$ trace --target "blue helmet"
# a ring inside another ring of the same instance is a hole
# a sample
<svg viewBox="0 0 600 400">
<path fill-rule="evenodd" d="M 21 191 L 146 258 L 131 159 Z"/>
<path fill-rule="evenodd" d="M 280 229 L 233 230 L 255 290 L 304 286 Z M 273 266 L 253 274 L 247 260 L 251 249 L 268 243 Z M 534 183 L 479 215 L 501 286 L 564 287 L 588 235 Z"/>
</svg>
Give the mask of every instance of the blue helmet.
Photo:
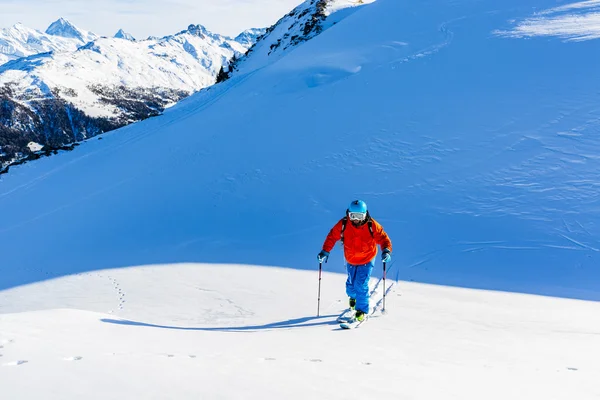
<svg viewBox="0 0 600 400">
<path fill-rule="evenodd" d="M 367 211 L 367 206 L 365 202 L 361 200 L 353 200 L 348 208 L 348 211 L 354 213 L 366 213 Z"/>
<path fill-rule="evenodd" d="M 355 223 L 359 223 L 365 221 L 367 218 L 367 206 L 365 202 L 360 200 L 354 200 L 350 205 L 347 212 L 348 218 Z"/>
</svg>

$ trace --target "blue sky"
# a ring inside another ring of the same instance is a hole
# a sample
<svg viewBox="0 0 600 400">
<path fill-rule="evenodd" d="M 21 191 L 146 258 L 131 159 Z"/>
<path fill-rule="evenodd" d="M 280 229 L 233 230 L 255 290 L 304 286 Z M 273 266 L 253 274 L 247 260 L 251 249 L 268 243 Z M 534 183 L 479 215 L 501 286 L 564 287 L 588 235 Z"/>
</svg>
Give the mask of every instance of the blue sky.
<svg viewBox="0 0 600 400">
<path fill-rule="evenodd" d="M 13 0 L 1 0 L 0 5 L 0 28 L 5 28 L 19 22 L 29 27 L 44 31 L 49 24 L 60 17 L 66 18 L 81 29 L 88 30 L 100 35 L 111 36 L 121 28 L 138 38 L 169 35 L 184 29 L 190 24 L 202 24 L 215 33 L 235 35 L 247 28 L 269 26 L 301 2 L 300 0 L 160 0 L 137 0 L 84 2 L 80 0 L 56 0 L 52 1 L 30 0 L 26 2 Z"/>
</svg>

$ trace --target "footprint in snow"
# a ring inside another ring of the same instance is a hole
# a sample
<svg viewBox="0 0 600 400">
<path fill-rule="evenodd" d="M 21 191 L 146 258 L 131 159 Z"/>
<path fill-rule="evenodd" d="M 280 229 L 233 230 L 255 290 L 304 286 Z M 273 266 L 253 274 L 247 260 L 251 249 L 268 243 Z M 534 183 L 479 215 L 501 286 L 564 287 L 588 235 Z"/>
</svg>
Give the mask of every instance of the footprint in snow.
<svg viewBox="0 0 600 400">
<path fill-rule="evenodd" d="M 70 357 L 66 357 L 62 360 L 69 361 L 78 361 L 82 359 L 84 357 L 78 356 L 74 356 Z"/>
<path fill-rule="evenodd" d="M 24 364 L 28 362 L 27 360 L 16 360 L 18 361 L 10 362 L 3 364 L 3 366 L 16 366 Z"/>
</svg>

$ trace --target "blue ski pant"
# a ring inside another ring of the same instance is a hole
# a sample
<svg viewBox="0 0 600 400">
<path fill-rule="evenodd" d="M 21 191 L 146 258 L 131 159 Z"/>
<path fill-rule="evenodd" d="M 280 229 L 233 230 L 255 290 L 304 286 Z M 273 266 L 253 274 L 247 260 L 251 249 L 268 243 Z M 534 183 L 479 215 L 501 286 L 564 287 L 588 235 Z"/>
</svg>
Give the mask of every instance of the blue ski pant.
<svg viewBox="0 0 600 400">
<path fill-rule="evenodd" d="M 346 283 L 346 292 L 349 297 L 356 299 L 356 309 L 364 312 L 368 314 L 370 309 L 369 306 L 369 299 L 370 295 L 369 288 L 369 281 L 375 262 L 375 258 L 368 263 L 359 265 L 346 264 L 347 273 L 348 275 Z"/>
</svg>

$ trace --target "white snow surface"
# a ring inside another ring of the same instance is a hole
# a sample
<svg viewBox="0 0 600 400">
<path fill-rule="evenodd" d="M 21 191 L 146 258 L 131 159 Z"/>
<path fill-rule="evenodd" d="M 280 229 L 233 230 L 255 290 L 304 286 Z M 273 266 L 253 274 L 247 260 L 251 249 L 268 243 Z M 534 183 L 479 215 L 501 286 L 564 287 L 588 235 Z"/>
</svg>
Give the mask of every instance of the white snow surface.
<svg viewBox="0 0 600 400">
<path fill-rule="evenodd" d="M 399 399 L 599 399 L 600 318 L 600 226 L 597 172 L 600 168 L 600 75 L 596 40 L 564 41 L 562 37 L 528 40 L 489 34 L 557 4 L 552 0 L 510 0 L 494 4 L 469 0 L 408 2 L 378 0 L 351 13 L 321 34 L 271 61 L 185 99 L 161 115 L 85 142 L 75 150 L 21 165 L 0 178 L 0 378 L 3 397 L 25 399 L 187 398 L 192 399 L 345 399 L 349 397 Z M 362 198 L 394 242 L 385 282 L 378 258 L 372 280 L 371 319 L 357 330 L 341 331 L 334 320 L 346 305 L 343 258 L 339 246 L 334 249 L 319 282 L 316 257 L 326 234 L 354 198 Z M 574 6 L 568 12 L 587 12 Z"/>
<path fill-rule="evenodd" d="M 39 151 L 44 147 L 38 143 L 31 141 L 33 142 L 29 142 L 27 146 L 28 146 L 29 150 L 33 152 Z"/>
<path fill-rule="evenodd" d="M 0 355 L 3 392 L 8 398 L 31 399 L 183 398 L 222 399 L 347 399 L 350 393 L 358 398 L 428 399 L 437 398 L 497 399 L 518 398 L 563 399 L 591 399 L 600 392 L 595 381 L 600 368 L 590 352 L 597 344 L 600 327 L 597 303 L 497 292 L 489 292 L 403 282 L 393 286 L 386 299 L 387 314 L 382 315 L 379 307 L 359 330 L 341 331 L 333 321 L 343 306 L 340 289 L 344 284 L 344 275 L 325 273 L 322 280 L 321 315 L 316 318 L 315 274 L 304 271 L 244 265 L 179 264 L 96 271 L 61 278 L 0 292 Z M 383 287 L 379 281 L 376 298 L 380 299 Z"/>
<path fill-rule="evenodd" d="M 580 41 L 600 38 L 600 1 L 595 0 L 572 3 L 566 5 L 545 10 L 517 23 L 517 25 L 514 29 L 507 31 L 500 30 L 496 32 L 500 35 L 516 37 L 555 36 L 571 41 Z"/>
<path fill-rule="evenodd" d="M 289 52 L 295 49 L 297 44 L 295 39 L 299 37 L 307 38 L 304 30 L 306 25 L 312 23 L 319 0 L 307 0 L 299 5 L 279 20 L 270 29 L 251 49 L 251 57 L 245 57 L 236 65 L 237 73 L 246 74 L 263 67 L 267 64 L 274 63 Z M 373 3 L 374 0 L 365 0 L 361 2 L 350 0 L 325 0 L 324 14 L 327 20 L 320 22 L 323 31 L 334 25 L 354 12 L 361 6 Z M 310 36 L 315 36 L 319 33 L 313 32 Z"/>
</svg>

